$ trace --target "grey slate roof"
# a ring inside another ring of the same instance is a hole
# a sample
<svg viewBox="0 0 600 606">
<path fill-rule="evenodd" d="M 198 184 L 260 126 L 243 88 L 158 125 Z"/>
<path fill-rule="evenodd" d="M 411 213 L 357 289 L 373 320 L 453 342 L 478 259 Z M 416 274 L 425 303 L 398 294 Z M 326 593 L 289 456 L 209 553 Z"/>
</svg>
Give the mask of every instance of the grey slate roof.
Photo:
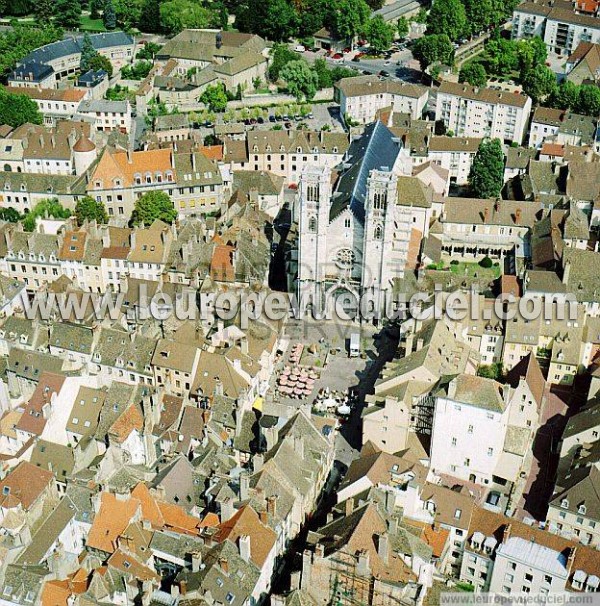
<svg viewBox="0 0 600 606">
<path fill-rule="evenodd" d="M 329 221 L 333 220 L 348 207 L 361 223 L 364 223 L 365 211 L 365 200 L 368 176 L 372 170 L 391 170 L 395 163 L 401 148 L 401 143 L 395 140 L 390 130 L 382 122 L 378 121 L 366 127 L 362 138 L 352 142 L 347 154 L 350 165 L 349 169 L 343 173 L 339 180 L 330 210 Z"/>
<path fill-rule="evenodd" d="M 62 40 L 46 45 L 34 50 L 22 59 L 21 63 L 27 63 L 31 62 L 46 63 L 67 56 L 81 52 L 84 36 L 79 36 Z M 91 34 L 90 37 L 94 49 L 99 50 L 112 47 L 133 45 L 133 37 L 121 31 L 115 31 L 96 34 Z"/>
</svg>

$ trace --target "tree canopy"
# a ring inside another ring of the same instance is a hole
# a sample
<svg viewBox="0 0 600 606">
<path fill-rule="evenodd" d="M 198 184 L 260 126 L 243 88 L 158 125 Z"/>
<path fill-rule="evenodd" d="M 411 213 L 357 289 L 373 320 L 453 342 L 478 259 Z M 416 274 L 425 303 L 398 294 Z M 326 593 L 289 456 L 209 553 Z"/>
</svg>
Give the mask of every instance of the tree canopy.
<svg viewBox="0 0 600 606">
<path fill-rule="evenodd" d="M 71 211 L 63 207 L 60 203 L 57 198 L 49 198 L 40 201 L 25 217 L 23 221 L 23 229 L 26 231 L 34 231 L 38 218 L 44 218 L 65 219 L 71 216 Z"/>
<path fill-rule="evenodd" d="M 152 224 L 157 219 L 169 224 L 173 223 L 177 216 L 177 212 L 175 210 L 171 199 L 167 193 L 163 191 L 152 191 L 144 194 L 136 201 L 132 218 L 132 224 L 141 224 L 148 226 Z"/>
<path fill-rule="evenodd" d="M 279 79 L 281 70 L 287 62 L 298 60 L 299 59 L 298 54 L 293 51 L 285 44 L 275 44 L 271 52 L 271 58 L 269 70 L 269 78 L 275 82 Z"/>
<path fill-rule="evenodd" d="M 380 52 L 388 49 L 391 45 L 394 39 L 395 29 L 393 25 L 386 22 L 381 15 L 377 15 L 366 23 L 364 30 L 366 39 L 374 50 Z"/>
<path fill-rule="evenodd" d="M 201 4 L 192 0 L 169 0 L 160 3 L 160 23 L 163 30 L 169 34 L 176 34 L 187 28 L 207 28 L 213 23 L 212 18 L 212 11 Z"/>
<path fill-rule="evenodd" d="M 504 155 L 501 143 L 499 139 L 491 139 L 482 141 L 476 154 L 469 175 L 469 184 L 474 196 L 480 198 L 494 198 L 499 196 L 504 183 Z"/>
<path fill-rule="evenodd" d="M 22 59 L 30 52 L 39 47 L 61 39 L 63 34 L 62 30 L 53 26 L 39 27 L 16 24 L 10 31 L 0 34 L 0 74 L 6 74 L 9 70 L 13 69 L 18 61 Z"/>
<path fill-rule="evenodd" d="M 438 61 L 442 63 L 449 64 L 453 63 L 454 49 L 448 36 L 444 34 L 438 35 L 427 35 L 417 40 L 414 45 L 412 51 L 413 55 L 420 63 L 422 70 L 424 70 L 433 63 Z"/>
<path fill-rule="evenodd" d="M 364 0 L 332 0 L 329 19 L 332 30 L 337 37 L 343 40 L 347 40 L 352 38 L 362 31 L 369 18 L 371 10 Z"/>
<path fill-rule="evenodd" d="M 117 22 L 115 9 L 112 0 L 105 0 L 104 8 L 103 13 L 103 23 L 107 30 L 113 30 L 116 28 Z"/>
<path fill-rule="evenodd" d="M 81 5 L 79 0 L 56 0 L 55 5 L 54 21 L 56 25 L 68 30 L 74 30 L 79 28 L 81 15 Z"/>
<path fill-rule="evenodd" d="M 108 216 L 104 204 L 89 196 L 85 196 L 77 201 L 74 213 L 78 224 L 80 226 L 86 221 L 95 221 L 98 223 L 106 223 L 108 220 Z"/>
<path fill-rule="evenodd" d="M 400 39 L 406 38 L 409 33 L 410 29 L 409 23 L 405 16 L 403 16 L 398 19 L 397 26 L 397 32 Z"/>
<path fill-rule="evenodd" d="M 486 85 L 488 79 L 486 71 L 484 67 L 481 63 L 473 62 L 465 65 L 460 69 L 459 76 L 459 82 L 466 82 L 473 86 L 482 87 Z"/>
<path fill-rule="evenodd" d="M 37 104 L 33 100 L 26 96 L 21 94 L 8 92 L 4 89 L 0 89 L 0 123 L 16 127 L 28 122 L 35 124 L 42 124 L 43 120 L 42 114 L 39 112 Z"/>
<path fill-rule="evenodd" d="M 236 25 L 240 30 L 257 34 L 276 42 L 286 41 L 292 36 L 296 34 L 300 20 L 292 4 L 285 0 L 248 0 L 238 8 L 236 15 Z"/>
<path fill-rule="evenodd" d="M 206 105 L 207 105 L 210 111 L 218 112 L 222 112 L 226 110 L 228 100 L 224 85 L 221 83 L 212 86 L 208 86 L 201 96 L 200 101 Z"/>
<path fill-rule="evenodd" d="M 427 34 L 444 34 L 448 36 L 451 41 L 455 41 L 462 37 L 468 30 L 468 26 L 465 8 L 460 0 L 435 0 L 427 18 Z"/>
<path fill-rule="evenodd" d="M 530 96 L 535 103 L 539 102 L 553 95 L 558 88 L 556 76 L 548 67 L 542 65 L 532 69 L 527 70 L 521 77 L 521 82 L 524 92 Z"/>
<path fill-rule="evenodd" d="M 301 60 L 288 62 L 281 70 L 280 77 L 285 81 L 289 93 L 295 96 L 299 102 L 303 99 L 308 101 L 312 99 L 316 93 L 319 83 L 319 78 L 316 72 L 310 68 L 306 62 Z"/>
<path fill-rule="evenodd" d="M 98 54 L 93 45 L 90 37 L 87 31 L 84 35 L 81 52 L 80 63 L 80 68 L 81 72 L 85 72 L 91 69 L 90 64 L 91 60 Z"/>
</svg>

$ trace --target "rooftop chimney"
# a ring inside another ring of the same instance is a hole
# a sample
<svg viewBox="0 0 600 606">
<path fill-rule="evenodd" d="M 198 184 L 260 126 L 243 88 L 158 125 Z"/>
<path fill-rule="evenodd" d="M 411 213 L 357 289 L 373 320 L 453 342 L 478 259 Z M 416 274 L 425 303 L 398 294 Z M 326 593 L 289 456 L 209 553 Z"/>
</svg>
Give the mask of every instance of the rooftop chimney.
<svg viewBox="0 0 600 606">
<path fill-rule="evenodd" d="M 515 212 L 515 222 L 516 224 L 520 224 L 521 223 L 521 219 L 522 213 L 521 208 L 517 208 Z"/>
<path fill-rule="evenodd" d="M 191 554 L 192 572 L 199 572 L 202 562 L 202 556 L 201 552 L 194 552 Z"/>
<path fill-rule="evenodd" d="M 511 531 L 511 524 L 507 524 L 504 529 L 503 533 L 503 537 L 502 542 L 505 543 L 507 542 L 510 537 Z"/>
<path fill-rule="evenodd" d="M 389 538 L 387 533 L 381 533 L 378 538 L 378 554 L 382 561 L 387 564 L 388 560 L 389 552 Z"/>
<path fill-rule="evenodd" d="M 276 495 L 272 495 L 267 498 L 267 511 L 270 516 L 275 517 L 276 517 L 276 509 L 277 497 Z"/>
<path fill-rule="evenodd" d="M 239 548 L 240 556 L 244 561 L 249 562 L 251 558 L 251 543 L 249 535 L 241 535 L 238 540 L 238 544 Z"/>
</svg>

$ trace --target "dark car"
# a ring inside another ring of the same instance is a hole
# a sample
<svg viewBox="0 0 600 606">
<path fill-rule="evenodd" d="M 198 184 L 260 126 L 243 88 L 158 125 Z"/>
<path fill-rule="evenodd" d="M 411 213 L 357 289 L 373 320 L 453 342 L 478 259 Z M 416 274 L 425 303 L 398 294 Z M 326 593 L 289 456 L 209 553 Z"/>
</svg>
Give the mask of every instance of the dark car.
<svg viewBox="0 0 600 606">
<path fill-rule="evenodd" d="M 272 123 L 276 122 L 277 119 L 276 118 L 274 115 L 270 115 L 268 119 L 270 120 L 268 121 Z"/>
<path fill-rule="evenodd" d="M 263 117 L 259 117 L 258 116 L 257 121 L 259 124 L 263 124 L 264 123 L 264 119 Z"/>
<path fill-rule="evenodd" d="M 388 71 L 382 70 L 379 72 L 379 76 L 383 78 L 386 78 L 390 76 L 390 73 Z"/>
</svg>

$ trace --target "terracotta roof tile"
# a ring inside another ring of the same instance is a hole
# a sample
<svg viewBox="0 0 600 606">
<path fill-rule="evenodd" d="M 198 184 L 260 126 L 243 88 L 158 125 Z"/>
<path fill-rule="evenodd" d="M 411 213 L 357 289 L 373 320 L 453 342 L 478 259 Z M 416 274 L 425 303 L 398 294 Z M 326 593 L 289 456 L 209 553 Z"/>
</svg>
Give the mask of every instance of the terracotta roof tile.
<svg viewBox="0 0 600 606">
<path fill-rule="evenodd" d="M 0 505 L 4 507 L 11 507 L 19 504 L 27 511 L 33 505 L 46 489 L 54 480 L 54 476 L 52 472 L 38 468 L 38 467 L 27 462 L 23 461 L 12 470 L 0 483 Z"/>
<path fill-rule="evenodd" d="M 104 492 L 101 496 L 101 504 L 100 509 L 95 517 L 87 539 L 87 546 L 96 549 L 109 553 L 113 553 L 117 547 L 117 539 L 124 531 L 139 510 L 141 505 L 139 500 L 134 498 L 120 499 L 111 493 Z"/>
</svg>

